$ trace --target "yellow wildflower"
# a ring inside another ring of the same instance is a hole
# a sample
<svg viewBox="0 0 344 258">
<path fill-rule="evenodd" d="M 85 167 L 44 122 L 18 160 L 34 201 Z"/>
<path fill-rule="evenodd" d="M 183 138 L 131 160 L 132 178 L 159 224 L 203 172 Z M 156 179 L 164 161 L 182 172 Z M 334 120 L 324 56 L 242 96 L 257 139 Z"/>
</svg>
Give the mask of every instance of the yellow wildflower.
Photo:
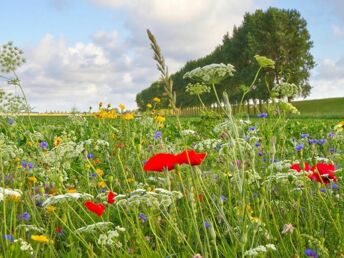
<svg viewBox="0 0 344 258">
<path fill-rule="evenodd" d="M 99 168 L 97 168 L 95 172 L 96 172 L 98 176 L 102 177 L 104 174 L 103 170 Z"/>
<path fill-rule="evenodd" d="M 127 178 L 127 182 L 130 183 L 136 182 L 135 181 L 135 179 L 133 178 Z"/>
<path fill-rule="evenodd" d="M 74 193 L 78 191 L 73 187 L 70 187 L 66 190 L 68 194 L 69 193 Z"/>
<path fill-rule="evenodd" d="M 118 106 L 122 112 L 123 110 L 124 112 L 125 108 L 126 108 L 124 104 L 119 104 Z"/>
<path fill-rule="evenodd" d="M 27 144 L 28 146 L 32 146 L 34 144 L 30 141 L 28 141 Z"/>
<path fill-rule="evenodd" d="M 62 140 L 62 138 L 60 137 L 55 137 L 54 139 L 54 143 L 53 143 L 55 147 L 59 146 L 61 144 Z"/>
<path fill-rule="evenodd" d="M 52 205 L 48 205 L 46 208 L 46 210 L 49 214 L 50 213 L 54 212 L 57 208 L 56 207 Z"/>
<path fill-rule="evenodd" d="M 152 109 L 152 104 L 149 103 L 145 106 L 150 109 L 151 107 Z"/>
<path fill-rule="evenodd" d="M 153 100 L 154 102 L 159 103 L 161 102 L 160 98 L 156 97 L 154 97 Z"/>
<path fill-rule="evenodd" d="M 87 164 L 84 165 L 85 169 L 90 169 L 91 165 L 87 163 Z"/>
<path fill-rule="evenodd" d="M 100 181 L 99 183 L 98 181 L 98 187 L 103 188 L 107 187 L 106 186 L 106 183 L 104 181 Z"/>
<path fill-rule="evenodd" d="M 166 120 L 164 116 L 160 115 L 158 115 L 155 117 L 155 121 L 159 124 L 162 125 L 165 121 Z"/>
<path fill-rule="evenodd" d="M 46 236 L 44 235 L 32 235 L 31 238 L 32 240 L 43 243 L 53 243 L 53 241 L 52 240 L 48 240 L 50 239 Z"/>
<path fill-rule="evenodd" d="M 134 115 L 131 113 L 127 113 L 123 115 L 123 119 L 128 120 L 133 120 L 134 119 Z"/>
<path fill-rule="evenodd" d="M 29 178 L 28 176 L 28 181 L 31 183 L 35 184 L 37 182 L 37 178 L 34 176 L 30 176 Z"/>
<path fill-rule="evenodd" d="M 338 123 L 334 128 L 337 132 L 340 132 L 344 130 L 344 121 L 342 121 Z"/>
</svg>

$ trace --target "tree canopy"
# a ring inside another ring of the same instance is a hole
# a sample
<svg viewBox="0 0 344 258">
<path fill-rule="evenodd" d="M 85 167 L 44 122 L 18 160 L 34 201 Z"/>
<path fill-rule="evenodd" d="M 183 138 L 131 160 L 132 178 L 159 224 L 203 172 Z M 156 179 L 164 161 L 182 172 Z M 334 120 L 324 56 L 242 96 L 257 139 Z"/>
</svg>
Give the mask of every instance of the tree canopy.
<svg viewBox="0 0 344 258">
<path fill-rule="evenodd" d="M 275 65 L 274 69 L 267 69 L 261 72 L 253 90 L 244 98 L 249 99 L 253 99 L 268 100 L 270 91 L 278 84 L 284 82 L 293 83 L 301 87 L 301 96 L 305 97 L 310 94 L 311 87 L 308 81 L 310 75 L 310 71 L 315 65 L 314 59 L 310 52 L 312 45 L 306 22 L 297 10 L 291 10 L 270 8 L 265 11 L 261 10 L 257 10 L 253 13 L 246 13 L 242 24 L 238 27 L 233 28 L 232 36 L 225 34 L 221 44 L 214 49 L 209 55 L 186 63 L 181 69 L 171 76 L 174 82 L 174 90 L 176 93 L 178 107 L 196 106 L 200 104 L 196 96 L 191 96 L 185 92 L 186 86 L 190 81 L 187 79 L 183 79 L 183 75 L 187 72 L 193 69 L 213 63 L 222 63 L 234 65 L 236 71 L 233 76 L 220 83 L 217 88 L 220 95 L 225 90 L 233 103 L 239 101 L 243 93 L 242 87 L 251 82 L 258 68 L 258 65 L 254 57 L 256 54 L 267 57 L 275 61 Z M 162 98 L 162 106 L 166 103 L 164 95 L 164 89 L 162 84 L 158 81 L 152 83 L 150 87 L 137 94 L 136 100 L 140 109 L 145 109 L 146 104 L 150 102 L 156 96 Z M 215 97 L 211 94 L 205 94 L 202 98 L 205 105 L 210 105 L 216 102 Z"/>
</svg>

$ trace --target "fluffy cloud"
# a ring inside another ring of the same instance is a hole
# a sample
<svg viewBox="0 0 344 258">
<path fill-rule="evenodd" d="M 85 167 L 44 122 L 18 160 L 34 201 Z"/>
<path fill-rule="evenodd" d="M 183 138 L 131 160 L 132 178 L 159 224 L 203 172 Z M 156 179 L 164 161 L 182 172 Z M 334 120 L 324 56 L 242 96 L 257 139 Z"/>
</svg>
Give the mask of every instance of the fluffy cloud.
<svg viewBox="0 0 344 258">
<path fill-rule="evenodd" d="M 335 62 L 330 59 L 326 59 L 321 62 L 315 71 L 311 78 L 311 84 L 313 87 L 312 91 L 311 98 L 323 98 L 344 96 L 344 57 Z"/>
<path fill-rule="evenodd" d="M 48 34 L 43 37 L 37 46 L 25 50 L 28 62 L 20 71 L 30 102 L 38 111 L 53 110 L 69 110 L 74 106 L 81 110 L 87 110 L 90 105 L 96 106 L 98 101 L 109 102 L 113 104 L 123 103 L 132 108 L 136 107 L 135 99 L 136 93 L 150 85 L 150 83 L 159 78 L 159 74 L 156 70 L 146 33 L 148 27 L 156 36 L 171 72 L 177 71 L 186 61 L 206 55 L 220 43 L 224 34 L 232 31 L 233 26 L 241 23 L 245 12 L 254 10 L 254 0 L 237 1 L 233 0 L 201 0 L 197 1 L 181 0 L 134 0 L 130 1 L 118 0 L 89 0 L 89 3 L 108 8 L 113 8 L 126 14 L 123 23 L 123 30 L 117 31 L 97 31 L 93 32 L 88 43 L 80 42 L 69 44 L 67 39 Z M 65 4 L 60 0 L 51 0 L 56 4 Z"/>
<path fill-rule="evenodd" d="M 333 25 L 332 27 L 332 31 L 335 36 L 338 37 L 343 37 L 344 35 L 344 30 L 340 27 L 336 25 Z"/>
</svg>

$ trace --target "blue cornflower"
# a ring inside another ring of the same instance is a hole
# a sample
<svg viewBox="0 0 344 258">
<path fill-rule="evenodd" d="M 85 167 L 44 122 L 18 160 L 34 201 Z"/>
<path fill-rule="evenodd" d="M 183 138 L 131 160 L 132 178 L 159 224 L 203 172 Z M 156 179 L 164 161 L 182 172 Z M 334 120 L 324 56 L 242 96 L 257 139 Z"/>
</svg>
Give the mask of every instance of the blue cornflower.
<svg viewBox="0 0 344 258">
<path fill-rule="evenodd" d="M 258 114 L 257 117 L 260 118 L 265 118 L 269 115 L 266 113 L 260 113 L 262 114 Z"/>
<path fill-rule="evenodd" d="M 259 157 L 263 156 L 263 152 L 261 151 L 259 151 L 258 154 L 258 156 L 261 156 Z"/>
<path fill-rule="evenodd" d="M 94 154 L 92 153 L 88 153 L 87 156 L 88 159 L 93 159 L 94 158 Z"/>
<path fill-rule="evenodd" d="M 304 144 L 302 143 L 297 145 L 296 144 L 295 149 L 296 151 L 300 151 L 304 148 Z"/>
<path fill-rule="evenodd" d="M 211 225 L 210 224 L 208 221 L 204 221 L 204 226 L 206 229 L 210 228 Z"/>
<path fill-rule="evenodd" d="M 248 128 L 248 132 L 249 130 L 251 132 L 256 130 L 256 127 L 254 126 L 252 126 Z"/>
<path fill-rule="evenodd" d="M 21 161 L 22 168 L 25 169 L 27 166 L 27 162 L 25 161 Z"/>
<path fill-rule="evenodd" d="M 147 216 L 146 217 L 143 213 L 139 213 L 139 218 L 143 223 L 147 222 L 148 219 Z"/>
<path fill-rule="evenodd" d="M 335 133 L 331 132 L 329 132 L 328 135 L 329 138 L 333 138 L 335 135 Z"/>
<path fill-rule="evenodd" d="M 26 221 L 28 221 L 30 218 L 31 217 L 29 213 L 28 212 L 24 212 L 21 216 L 20 214 L 20 218 L 21 218 Z"/>
<path fill-rule="evenodd" d="M 332 182 L 333 183 L 327 185 L 333 190 L 338 190 L 338 185 Z"/>
<path fill-rule="evenodd" d="M 324 139 L 319 139 L 318 141 L 317 139 L 317 144 L 322 145 L 324 144 L 326 140 Z"/>
<path fill-rule="evenodd" d="M 330 147 L 329 150 L 330 153 L 335 153 L 335 149 L 332 147 Z"/>
<path fill-rule="evenodd" d="M 154 140 L 156 140 L 162 137 L 162 132 L 160 131 L 156 131 L 154 135 Z"/>
<path fill-rule="evenodd" d="M 13 235 L 9 234 L 3 234 L 3 239 L 7 240 L 11 242 L 15 242 L 13 241 L 15 240 Z"/>
<path fill-rule="evenodd" d="M 317 139 L 309 139 L 309 144 L 315 144 L 319 141 Z"/>
<path fill-rule="evenodd" d="M 39 145 L 43 150 L 46 150 L 48 147 L 48 143 L 45 141 L 41 141 Z"/>
<path fill-rule="evenodd" d="M 97 173 L 92 173 L 91 172 L 90 177 L 96 177 L 97 175 Z"/>
<path fill-rule="evenodd" d="M 260 142 L 256 142 L 255 145 L 255 147 L 260 147 L 261 145 L 261 143 Z"/>
<path fill-rule="evenodd" d="M 32 169 L 33 168 L 33 164 L 34 163 L 30 162 L 27 164 L 29 169 Z"/>
<path fill-rule="evenodd" d="M 221 195 L 220 197 L 221 201 L 225 202 L 227 199 L 224 195 Z"/>
<path fill-rule="evenodd" d="M 7 122 L 9 125 L 13 125 L 15 121 L 13 120 L 15 119 L 9 118 L 8 117 Z"/>
<path fill-rule="evenodd" d="M 309 257 L 317 258 L 318 256 L 318 255 L 314 250 L 310 249 L 306 249 L 304 252 L 305 255 Z"/>
<path fill-rule="evenodd" d="M 310 135 L 307 133 L 301 133 L 301 138 L 309 138 Z"/>
</svg>

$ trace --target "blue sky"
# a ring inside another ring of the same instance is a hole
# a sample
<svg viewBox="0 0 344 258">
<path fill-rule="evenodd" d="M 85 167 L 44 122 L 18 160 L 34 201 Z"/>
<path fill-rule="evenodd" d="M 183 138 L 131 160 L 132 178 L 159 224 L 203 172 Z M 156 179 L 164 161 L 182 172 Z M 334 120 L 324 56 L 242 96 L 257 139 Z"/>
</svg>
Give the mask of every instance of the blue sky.
<svg viewBox="0 0 344 258">
<path fill-rule="evenodd" d="M 85 111 L 90 106 L 96 106 L 99 101 L 115 104 L 124 103 L 130 108 L 135 108 L 135 94 L 160 77 L 154 66 L 145 32 L 145 28 L 150 28 L 158 39 L 171 71 L 176 71 L 188 60 L 200 57 L 208 53 L 221 43 L 222 36 L 235 25 L 240 25 L 244 12 L 251 12 L 258 8 L 265 9 L 270 6 L 297 9 L 306 20 L 314 45 L 312 51 L 318 66 L 313 70 L 310 80 L 313 90 L 310 98 L 314 98 L 344 96 L 344 0 L 306 0 L 302 1 L 292 0 L 200 0 L 196 1 L 180 0 L 36 0 L 31 1 L 5 0 L 1 3 L 0 18 L 0 44 L 10 40 L 24 50 L 27 62 L 19 71 L 30 102 L 36 111 L 57 110 L 70 110 L 73 106 Z"/>
</svg>

